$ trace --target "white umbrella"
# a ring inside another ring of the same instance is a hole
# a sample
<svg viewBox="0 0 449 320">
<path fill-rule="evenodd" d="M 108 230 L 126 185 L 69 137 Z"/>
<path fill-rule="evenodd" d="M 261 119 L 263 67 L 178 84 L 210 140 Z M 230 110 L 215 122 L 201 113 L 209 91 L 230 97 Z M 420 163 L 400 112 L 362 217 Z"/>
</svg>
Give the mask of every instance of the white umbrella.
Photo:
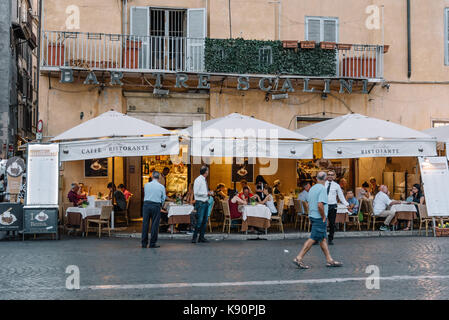
<svg viewBox="0 0 449 320">
<path fill-rule="evenodd" d="M 309 159 L 313 158 L 313 142 L 306 137 L 293 131 L 284 128 L 252 117 L 243 115 L 236 113 L 232 113 L 227 116 L 203 122 L 197 123 L 181 132 L 181 135 L 191 138 L 191 156 L 198 156 L 229 157 L 260 157 L 264 158 Z"/>
<path fill-rule="evenodd" d="M 142 120 L 131 117 L 115 111 L 108 111 L 97 117 L 72 128 L 51 139 L 54 142 L 59 142 L 61 151 L 60 156 L 60 161 L 68 161 L 100 158 L 120 156 L 120 157 L 133 156 L 158 155 L 177 155 L 179 151 L 178 135 L 173 135 L 170 131 L 158 126 Z"/>
<path fill-rule="evenodd" d="M 444 150 L 444 145 L 447 145 L 449 141 L 449 125 L 445 125 L 443 126 L 437 127 L 424 130 L 422 132 L 431 136 L 437 139 L 438 142 L 437 145 L 438 150 Z M 449 160 L 449 155 L 446 150 L 446 156 L 447 154 Z"/>
<path fill-rule="evenodd" d="M 317 123 L 297 130 L 297 132 L 310 138 L 321 140 L 323 148 L 323 158 L 331 159 L 342 158 L 381 157 L 408 156 L 432 156 L 436 155 L 436 140 L 429 135 L 392 122 L 369 117 L 358 114 L 348 114 L 343 116 Z"/>
</svg>

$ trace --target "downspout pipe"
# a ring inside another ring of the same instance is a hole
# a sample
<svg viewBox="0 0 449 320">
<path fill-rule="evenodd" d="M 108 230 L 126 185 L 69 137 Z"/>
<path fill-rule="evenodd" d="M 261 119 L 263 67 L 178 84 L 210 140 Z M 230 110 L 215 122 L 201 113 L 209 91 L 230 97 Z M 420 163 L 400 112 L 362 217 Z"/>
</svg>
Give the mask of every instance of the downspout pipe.
<svg viewBox="0 0 449 320">
<path fill-rule="evenodd" d="M 410 0 L 407 0 L 407 55 L 408 67 L 408 71 L 407 75 L 410 80 L 411 77 L 411 32 L 410 5 Z"/>
</svg>

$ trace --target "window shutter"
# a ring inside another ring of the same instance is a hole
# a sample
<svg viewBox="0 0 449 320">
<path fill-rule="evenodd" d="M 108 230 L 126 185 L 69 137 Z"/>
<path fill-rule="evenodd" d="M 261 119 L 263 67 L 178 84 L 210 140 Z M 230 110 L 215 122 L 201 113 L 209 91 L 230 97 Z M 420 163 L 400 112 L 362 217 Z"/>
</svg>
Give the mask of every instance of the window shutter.
<svg viewBox="0 0 449 320">
<path fill-rule="evenodd" d="M 449 65 L 449 8 L 446 8 L 445 11 L 445 64 L 448 65 Z"/>
<path fill-rule="evenodd" d="M 131 7 L 131 18 L 130 33 L 131 35 L 140 36 L 148 36 L 149 34 L 149 11 L 147 7 Z"/>
<path fill-rule="evenodd" d="M 187 42 L 186 65 L 188 71 L 195 72 L 199 72 L 204 70 L 204 54 L 206 31 L 206 12 L 205 8 L 200 8 L 196 9 L 187 9 Z"/>
<path fill-rule="evenodd" d="M 131 35 L 130 40 L 134 42 L 131 42 L 131 46 L 135 46 L 135 41 L 141 44 L 141 48 L 137 49 L 138 53 L 137 62 L 138 68 L 149 68 L 149 36 L 150 30 L 149 22 L 150 24 L 149 7 L 131 7 L 131 14 L 130 35 Z M 134 67 L 132 59 L 129 58 L 133 56 L 133 52 L 127 54 L 125 62 L 125 68 Z M 130 50 L 127 47 L 126 50 Z"/>
<path fill-rule="evenodd" d="M 323 22 L 323 41 L 330 42 L 337 42 L 337 21 L 335 20 L 325 19 Z"/>
<path fill-rule="evenodd" d="M 320 32 L 320 27 L 321 21 L 318 19 L 314 19 L 310 18 L 308 19 L 307 20 L 307 40 L 310 41 L 320 42 L 321 41 Z"/>
</svg>

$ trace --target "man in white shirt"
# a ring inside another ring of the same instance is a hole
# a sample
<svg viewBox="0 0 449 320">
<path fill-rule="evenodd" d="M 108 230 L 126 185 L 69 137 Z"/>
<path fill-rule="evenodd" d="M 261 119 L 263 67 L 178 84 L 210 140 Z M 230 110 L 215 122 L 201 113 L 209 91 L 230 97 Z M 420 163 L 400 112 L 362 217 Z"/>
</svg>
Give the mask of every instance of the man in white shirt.
<svg viewBox="0 0 449 320">
<path fill-rule="evenodd" d="M 328 170 L 327 180 L 325 186 L 327 192 L 328 198 L 328 213 L 329 227 L 328 244 L 333 246 L 333 241 L 335 229 L 335 223 L 337 211 L 337 196 L 341 203 L 343 203 L 348 208 L 349 204 L 346 200 L 340 185 L 335 182 L 336 174 L 334 170 Z"/>
<path fill-rule="evenodd" d="M 309 182 L 305 182 L 302 184 L 303 190 L 301 193 L 300 192 L 297 199 L 304 202 L 308 202 L 308 193 L 311 188 L 311 183 Z M 302 208 L 302 212 L 304 212 L 304 208 Z M 302 207 L 302 202 L 301 205 Z"/>
<path fill-rule="evenodd" d="M 196 243 L 198 234 L 199 232 L 199 237 L 198 242 L 209 242 L 204 236 L 206 229 L 208 217 L 209 201 L 209 195 L 213 195 L 213 192 L 209 191 L 206 178 L 207 178 L 209 171 L 208 166 L 203 166 L 200 170 L 200 175 L 195 179 L 193 188 L 194 194 L 196 214 L 196 223 L 195 230 L 193 234 L 192 243 Z"/>
<path fill-rule="evenodd" d="M 379 192 L 377 193 L 373 202 L 373 209 L 375 217 L 386 217 L 385 222 L 384 220 L 384 225 L 380 227 L 380 231 L 385 231 L 390 230 L 389 225 L 391 221 L 395 215 L 395 212 L 387 209 L 389 206 L 402 203 L 399 201 L 395 201 L 390 199 L 388 195 L 388 187 L 385 185 L 381 185 L 379 188 Z"/>
</svg>

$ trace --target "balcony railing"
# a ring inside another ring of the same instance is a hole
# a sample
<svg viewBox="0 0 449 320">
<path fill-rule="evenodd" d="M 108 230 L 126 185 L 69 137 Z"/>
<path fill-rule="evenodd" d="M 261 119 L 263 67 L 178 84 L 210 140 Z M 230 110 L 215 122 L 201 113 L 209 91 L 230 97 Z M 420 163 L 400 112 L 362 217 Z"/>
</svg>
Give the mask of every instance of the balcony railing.
<svg viewBox="0 0 449 320">
<path fill-rule="evenodd" d="M 45 31 L 42 36 L 41 55 L 41 65 L 44 69 L 54 67 L 67 67 L 83 69 L 106 69 L 143 71 L 148 70 L 198 72 L 204 71 L 204 45 L 205 39 L 181 37 L 157 36 L 140 36 L 113 34 L 66 32 Z"/>
<path fill-rule="evenodd" d="M 214 39 L 193 38 L 164 36 L 141 36 L 114 34 L 90 33 L 51 31 L 44 31 L 42 35 L 41 52 L 41 66 L 43 71 L 66 66 L 74 69 L 131 71 L 146 72 L 158 71 L 165 72 L 202 72 L 231 73 L 229 66 L 236 63 L 236 59 L 233 55 L 232 50 L 240 50 L 234 43 L 226 50 L 227 54 L 208 47 Z M 237 73 L 249 74 L 262 73 L 257 68 L 264 65 L 264 70 L 270 70 L 268 74 L 290 74 L 302 76 L 316 76 L 359 79 L 382 79 L 384 64 L 384 46 L 378 45 L 338 45 L 336 49 L 329 50 L 317 48 L 313 49 L 300 49 L 295 53 L 289 49 L 283 49 L 281 42 L 271 41 L 274 50 L 278 50 L 277 57 L 281 61 L 287 61 L 291 65 L 282 65 L 283 62 L 276 62 L 273 56 L 268 59 L 265 54 L 261 56 L 258 48 L 255 53 L 249 53 L 245 59 L 260 59 L 254 63 L 238 64 L 240 69 Z M 267 63 L 273 64 L 273 68 L 265 68 Z M 285 60 L 280 56 L 289 55 Z M 295 63 L 297 59 L 301 64 Z"/>
</svg>

